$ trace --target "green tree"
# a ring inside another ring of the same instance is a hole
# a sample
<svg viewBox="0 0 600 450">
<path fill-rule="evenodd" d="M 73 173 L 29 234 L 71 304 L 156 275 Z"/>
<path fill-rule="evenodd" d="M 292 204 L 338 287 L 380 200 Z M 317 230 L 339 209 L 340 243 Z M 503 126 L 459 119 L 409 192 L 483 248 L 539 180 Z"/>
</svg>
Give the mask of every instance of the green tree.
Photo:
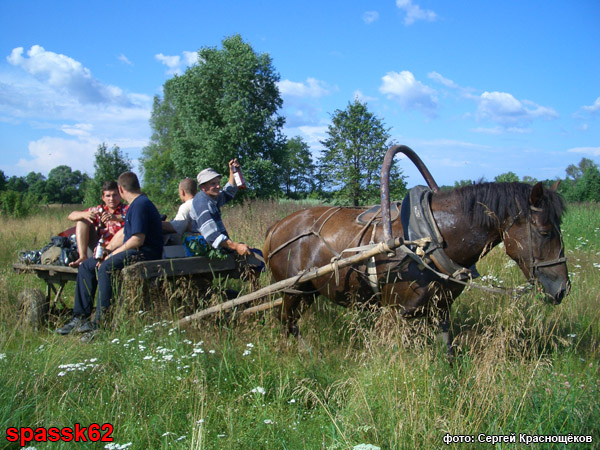
<svg viewBox="0 0 600 450">
<path fill-rule="evenodd" d="M 73 171 L 68 165 L 61 165 L 54 168 L 49 172 L 46 184 L 46 193 L 48 201 L 52 203 L 81 203 L 83 199 L 83 194 L 82 185 L 84 186 L 87 179 L 87 175 L 83 175 L 79 170 Z"/>
<path fill-rule="evenodd" d="M 496 176 L 494 179 L 495 182 L 518 182 L 519 178 L 514 172 L 510 171 Z"/>
<path fill-rule="evenodd" d="M 175 122 L 175 111 L 170 98 L 170 91 L 165 84 L 164 96 L 162 101 L 157 95 L 154 99 L 152 114 L 150 120 L 150 124 L 153 131 L 149 145 L 143 148 L 140 160 L 140 165 L 143 175 L 143 189 L 154 202 L 163 203 L 175 203 L 178 199 L 178 184 L 184 176 L 178 173 L 172 158 L 173 138 L 176 127 Z M 194 177 L 191 172 L 189 176 Z"/>
<path fill-rule="evenodd" d="M 315 165 L 313 162 L 311 153 L 308 144 L 303 141 L 301 137 L 295 137 L 287 141 L 281 169 L 283 180 L 283 188 L 286 196 L 298 198 L 304 197 L 315 188 Z"/>
<path fill-rule="evenodd" d="M 102 194 L 101 189 L 104 181 L 116 180 L 121 173 L 131 170 L 132 167 L 131 162 L 126 155 L 122 153 L 119 147 L 115 145 L 109 150 L 104 142 L 98 146 L 95 156 L 94 166 L 95 170 L 94 177 L 85 183 L 84 203 L 88 206 L 91 206 L 100 203 Z"/>
<path fill-rule="evenodd" d="M 28 185 L 24 177 L 12 176 L 7 180 L 6 186 L 6 190 L 14 191 L 23 193 L 27 191 Z"/>
<path fill-rule="evenodd" d="M 165 82 L 165 90 L 175 110 L 173 141 L 172 158 L 179 176 L 193 176 L 203 168 L 212 167 L 219 172 L 226 173 L 228 160 L 238 156 L 244 170 L 244 175 L 253 193 L 262 196 L 276 195 L 280 192 L 281 178 L 280 166 L 282 162 L 285 139 L 281 132 L 285 119 L 277 113 L 283 103 L 277 85 L 280 78 L 274 69 L 270 56 L 266 53 L 258 54 L 238 34 L 222 40 L 222 49 L 206 47 L 199 50 L 199 64 L 189 68 L 182 76 L 177 76 Z"/>
<path fill-rule="evenodd" d="M 368 203 L 375 203 L 379 201 L 380 195 L 380 180 L 381 166 L 387 150 L 391 144 L 388 141 L 390 137 L 389 130 L 381 120 L 368 111 L 367 104 L 355 99 L 354 103 L 349 103 L 345 110 L 336 110 L 332 117 L 332 123 L 328 128 L 328 138 L 321 142 L 325 147 L 319 162 L 319 169 L 322 177 L 333 190 L 333 199 L 340 203 L 349 203 L 355 206 Z M 390 176 L 390 194 L 392 198 L 398 198 L 404 194 L 406 190 L 404 179 L 396 164 L 393 164 Z"/>
<path fill-rule="evenodd" d="M 570 164 L 565 170 L 567 175 L 567 179 L 570 179 L 575 181 L 582 177 L 586 169 L 592 167 L 597 167 L 595 163 L 590 159 L 586 158 L 582 158 L 580 162 L 576 165 Z"/>
<path fill-rule="evenodd" d="M 46 195 L 46 178 L 43 174 L 36 172 L 31 171 L 25 176 L 25 180 L 28 186 L 28 192 L 34 196 L 40 201 L 42 201 Z"/>
<path fill-rule="evenodd" d="M 4 191 L 6 189 L 7 179 L 3 171 L 1 169 L 0 172 L 0 191 Z"/>
</svg>

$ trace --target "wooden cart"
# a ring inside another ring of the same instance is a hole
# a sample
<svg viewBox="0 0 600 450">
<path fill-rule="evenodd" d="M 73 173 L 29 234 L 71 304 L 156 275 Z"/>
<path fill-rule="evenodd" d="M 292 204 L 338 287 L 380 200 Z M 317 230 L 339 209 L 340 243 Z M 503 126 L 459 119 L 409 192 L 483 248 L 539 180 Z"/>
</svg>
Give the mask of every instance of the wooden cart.
<svg viewBox="0 0 600 450">
<path fill-rule="evenodd" d="M 224 259 L 212 259 L 205 257 L 196 257 L 174 258 L 139 262 L 126 267 L 121 271 L 124 279 L 140 280 L 149 282 L 158 278 L 173 279 L 180 277 L 187 277 L 207 281 L 220 277 L 238 278 L 257 277 L 264 263 L 252 255 L 243 258 L 229 255 Z M 45 292 L 39 289 L 27 289 L 19 294 L 19 305 L 22 311 L 23 320 L 35 326 L 41 325 L 49 313 L 55 314 L 68 310 L 63 298 L 64 288 L 68 283 L 77 279 L 78 270 L 70 267 L 38 264 L 13 264 L 13 270 L 18 273 L 33 274 L 46 282 Z"/>
</svg>

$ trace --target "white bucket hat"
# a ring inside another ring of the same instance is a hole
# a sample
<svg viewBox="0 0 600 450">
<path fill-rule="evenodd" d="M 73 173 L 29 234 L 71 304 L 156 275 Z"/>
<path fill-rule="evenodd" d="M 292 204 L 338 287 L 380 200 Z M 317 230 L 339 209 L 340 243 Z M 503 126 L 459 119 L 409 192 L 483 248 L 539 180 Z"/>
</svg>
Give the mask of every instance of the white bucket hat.
<svg viewBox="0 0 600 450">
<path fill-rule="evenodd" d="M 203 170 L 197 175 L 197 181 L 199 185 L 201 185 L 214 179 L 215 178 L 221 178 L 221 175 L 217 173 L 214 169 L 210 168 L 207 168 Z"/>
</svg>

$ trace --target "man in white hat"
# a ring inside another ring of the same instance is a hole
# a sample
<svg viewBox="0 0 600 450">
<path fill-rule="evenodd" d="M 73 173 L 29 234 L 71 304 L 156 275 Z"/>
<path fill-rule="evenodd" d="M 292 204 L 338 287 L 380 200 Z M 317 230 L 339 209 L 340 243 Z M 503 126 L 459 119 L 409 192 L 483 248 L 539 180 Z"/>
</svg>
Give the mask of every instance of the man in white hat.
<svg viewBox="0 0 600 450">
<path fill-rule="evenodd" d="M 232 241 L 229 237 L 221 218 L 220 207 L 234 198 L 238 188 L 234 180 L 234 167 L 240 167 L 238 160 L 234 159 L 229 162 L 229 180 L 221 191 L 221 175 L 211 168 L 204 169 L 198 174 L 197 178 L 199 191 L 193 199 L 190 217 L 194 231 L 201 233 L 205 239 L 213 248 L 234 251 L 241 255 L 249 255 L 251 252 L 247 244 Z"/>
</svg>

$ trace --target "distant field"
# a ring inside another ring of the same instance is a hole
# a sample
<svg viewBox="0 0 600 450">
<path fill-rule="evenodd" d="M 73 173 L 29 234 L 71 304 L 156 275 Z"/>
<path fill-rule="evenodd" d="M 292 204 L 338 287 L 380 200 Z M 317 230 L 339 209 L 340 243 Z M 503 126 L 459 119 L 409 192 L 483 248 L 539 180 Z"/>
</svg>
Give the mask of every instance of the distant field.
<svg viewBox="0 0 600 450">
<path fill-rule="evenodd" d="M 563 448 L 564 444 L 528 446 L 518 440 L 546 436 L 572 440 L 568 448 L 599 448 L 600 436 L 600 211 L 597 205 L 571 205 L 562 225 L 573 291 L 559 306 L 548 306 L 530 293 L 516 299 L 469 289 L 454 303 L 453 316 L 458 355 L 453 367 L 446 362 L 443 346 L 425 320 L 404 321 L 387 310 L 360 312 L 341 308 L 319 298 L 299 323 L 303 340 L 282 337 L 280 325 L 269 313 L 243 320 L 211 319 L 187 329 L 179 329 L 171 323 L 178 313 L 158 304 L 151 310 L 121 315 L 116 329 L 104 331 L 92 344 L 82 344 L 74 337 L 57 336 L 52 330 L 65 318 L 56 318 L 43 330 L 35 332 L 17 324 L 17 294 L 27 288 L 44 288 L 35 276 L 14 275 L 11 267 L 20 250 L 41 248 L 51 236 L 71 226 L 66 217 L 71 207 L 52 207 L 22 221 L 0 217 L 0 447 L 22 448 L 5 440 L 10 427 L 67 427 L 111 424 L 113 442 L 80 448 L 349 449 L 367 443 L 382 449 L 445 448 L 444 438 L 455 441 L 448 448 L 485 448 L 478 441 L 500 436 L 517 444 L 496 444 L 496 448 Z M 224 210 L 224 219 L 234 238 L 261 248 L 268 225 L 300 208 L 302 204 L 255 201 Z M 525 278 L 499 247 L 477 265 L 484 281 L 511 287 L 524 284 Z M 215 283 L 209 302 L 222 301 L 225 287 L 247 288 L 236 281 Z M 36 448 L 74 448 L 73 443 L 29 443 Z M 189 292 L 184 284 L 172 286 L 165 296 Z M 67 287 L 66 297 L 72 302 L 73 285 Z M 475 445 L 455 443 L 459 440 L 475 439 Z M 581 436 L 593 443 L 573 444 Z"/>
</svg>

